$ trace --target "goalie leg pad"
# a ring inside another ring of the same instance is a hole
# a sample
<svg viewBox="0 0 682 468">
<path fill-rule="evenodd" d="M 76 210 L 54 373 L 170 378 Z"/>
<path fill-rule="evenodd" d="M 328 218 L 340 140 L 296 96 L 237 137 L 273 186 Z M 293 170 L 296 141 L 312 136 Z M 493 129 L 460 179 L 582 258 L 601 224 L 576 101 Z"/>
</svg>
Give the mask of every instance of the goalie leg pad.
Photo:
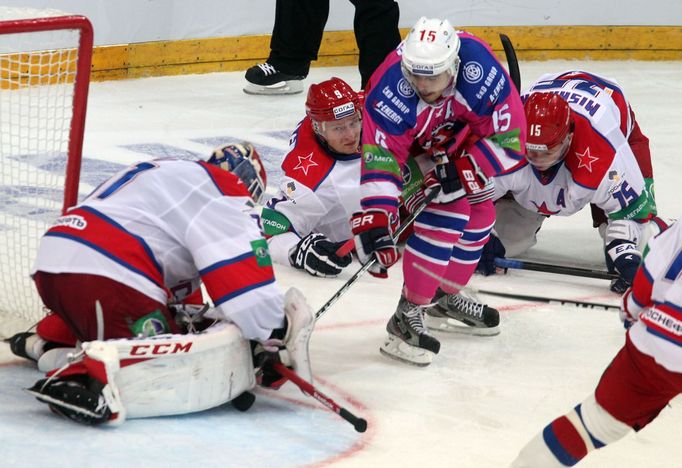
<svg viewBox="0 0 682 468">
<path fill-rule="evenodd" d="M 139 340 L 114 340 L 120 359 L 124 363 L 116 378 L 123 402 L 129 418 L 138 418 L 182 414 L 200 411 L 221 405 L 234 399 L 255 386 L 255 377 L 249 342 L 243 338 L 237 326 L 223 322 L 210 327 L 203 333 L 196 335 L 167 335 Z"/>
<path fill-rule="evenodd" d="M 295 288 L 290 288 L 285 295 L 285 312 L 288 322 L 288 328 L 283 342 L 287 352 L 289 362 L 286 362 L 287 358 L 283 356 L 282 362 L 289 367 L 292 367 L 299 376 L 308 382 L 312 383 L 312 373 L 309 355 L 309 342 L 312 331 L 315 324 L 312 311 L 301 292 Z"/>
</svg>

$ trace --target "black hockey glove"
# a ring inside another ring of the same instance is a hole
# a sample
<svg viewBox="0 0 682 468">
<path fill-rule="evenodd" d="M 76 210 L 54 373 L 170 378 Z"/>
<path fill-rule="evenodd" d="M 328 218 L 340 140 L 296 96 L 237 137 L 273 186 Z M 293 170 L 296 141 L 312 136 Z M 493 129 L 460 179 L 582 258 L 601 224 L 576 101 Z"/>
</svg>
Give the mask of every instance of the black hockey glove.
<svg viewBox="0 0 682 468">
<path fill-rule="evenodd" d="M 328 240 L 323 234 L 317 233 L 312 233 L 302 239 L 292 251 L 289 257 L 291 265 L 298 269 L 302 269 L 314 276 L 325 277 L 335 277 L 347 266 L 351 263 L 353 257 L 349 254 L 342 256 L 337 256 L 336 252 L 345 242 L 341 242 L 335 243 Z"/>
<path fill-rule="evenodd" d="M 483 248 L 481 257 L 475 271 L 485 276 L 496 274 L 496 267 L 494 261 L 495 257 L 504 258 L 506 254 L 506 250 L 500 240 L 491 232 L 489 239 Z"/>
<path fill-rule="evenodd" d="M 641 255 L 637 249 L 636 245 L 632 242 L 620 239 L 616 239 L 608 244 L 605 249 L 606 264 L 608 272 L 617 272 L 620 277 L 611 281 L 610 290 L 619 294 L 624 294 L 631 285 L 641 261 Z"/>
<path fill-rule="evenodd" d="M 424 180 L 427 187 L 431 187 L 437 184 L 441 186 L 441 190 L 437 197 L 433 200 L 436 203 L 445 204 L 463 198 L 466 194 L 459 177 L 457 169 L 453 161 L 450 161 L 446 155 L 440 153 L 431 157 L 436 163 L 434 170 L 426 175 Z"/>
</svg>

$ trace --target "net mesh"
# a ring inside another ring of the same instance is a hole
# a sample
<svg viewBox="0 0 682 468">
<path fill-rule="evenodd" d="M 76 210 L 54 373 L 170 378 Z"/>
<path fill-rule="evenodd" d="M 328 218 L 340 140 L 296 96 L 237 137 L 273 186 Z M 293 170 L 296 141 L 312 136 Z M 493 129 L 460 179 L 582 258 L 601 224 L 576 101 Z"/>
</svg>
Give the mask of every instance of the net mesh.
<svg viewBox="0 0 682 468">
<path fill-rule="evenodd" d="M 6 337 L 38 321 L 44 314 L 41 302 L 29 275 L 40 238 L 62 210 L 64 201 L 65 177 L 67 170 L 70 132 L 73 116 L 76 74 L 79 55 L 80 30 L 75 29 L 6 33 L 6 18 L 16 18 L 0 8 L 0 336 Z M 32 14 L 36 17 L 54 16 L 54 12 L 28 12 L 24 10 L 23 14 Z"/>
</svg>

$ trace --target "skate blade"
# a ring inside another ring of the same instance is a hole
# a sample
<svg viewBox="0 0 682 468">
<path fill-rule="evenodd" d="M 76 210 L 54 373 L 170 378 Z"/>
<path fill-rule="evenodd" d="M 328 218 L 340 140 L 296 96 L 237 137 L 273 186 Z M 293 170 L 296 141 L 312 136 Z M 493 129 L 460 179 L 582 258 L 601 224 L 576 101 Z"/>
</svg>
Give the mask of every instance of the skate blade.
<svg viewBox="0 0 682 468">
<path fill-rule="evenodd" d="M 431 330 L 449 333 L 454 333 L 477 336 L 494 336 L 500 334 L 500 327 L 475 327 L 469 326 L 457 320 L 450 318 L 439 318 L 427 315 L 426 314 L 424 322 L 427 328 Z"/>
<path fill-rule="evenodd" d="M 256 85 L 251 83 L 247 83 L 243 90 L 246 94 L 255 95 L 282 95 L 297 94 L 303 92 L 303 85 L 302 80 L 290 80 L 267 86 Z"/>
<path fill-rule="evenodd" d="M 393 359 L 412 365 L 422 367 L 428 366 L 432 362 L 435 355 L 433 352 L 417 347 L 408 344 L 396 337 L 389 335 L 380 348 L 381 354 Z"/>
</svg>

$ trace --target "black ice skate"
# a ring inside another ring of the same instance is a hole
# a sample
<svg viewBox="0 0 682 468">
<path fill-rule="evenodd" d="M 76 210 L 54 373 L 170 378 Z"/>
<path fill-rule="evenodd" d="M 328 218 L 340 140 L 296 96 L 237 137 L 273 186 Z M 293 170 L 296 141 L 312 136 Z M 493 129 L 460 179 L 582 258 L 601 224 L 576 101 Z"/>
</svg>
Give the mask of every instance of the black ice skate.
<svg viewBox="0 0 682 468">
<path fill-rule="evenodd" d="M 401 296 L 396 311 L 387 324 L 388 336 L 380 348 L 381 353 L 394 359 L 418 366 L 426 366 L 432 362 L 434 356 L 439 352 L 440 346 L 439 341 L 428 333 L 423 322 L 424 318 L 422 306 L 411 303 Z"/>
<path fill-rule="evenodd" d="M 500 334 L 499 323 L 499 312 L 493 308 L 460 294 L 447 294 L 439 289 L 434 298 L 435 304 L 426 310 L 425 323 L 429 329 L 449 332 L 488 336 Z"/>
<path fill-rule="evenodd" d="M 45 347 L 46 341 L 42 340 L 36 333 L 30 332 L 22 332 L 14 335 L 6 340 L 9 344 L 11 352 L 15 355 L 32 361 L 37 362 L 41 355 L 46 351 Z"/>
<path fill-rule="evenodd" d="M 302 92 L 303 88 L 302 80 L 306 77 L 302 75 L 290 75 L 276 70 L 274 66 L 266 62 L 254 66 L 248 69 L 245 76 L 248 83 L 244 88 L 244 92 L 248 94 L 265 95 L 275 95 L 296 94 Z"/>
<path fill-rule="evenodd" d="M 102 391 L 105 385 L 86 375 L 72 375 L 63 377 L 56 377 L 52 379 L 43 379 L 39 381 L 26 391 L 34 396 L 40 401 L 47 404 L 53 412 L 79 423 L 93 425 L 108 421 L 112 414 L 106 403 Z"/>
</svg>

